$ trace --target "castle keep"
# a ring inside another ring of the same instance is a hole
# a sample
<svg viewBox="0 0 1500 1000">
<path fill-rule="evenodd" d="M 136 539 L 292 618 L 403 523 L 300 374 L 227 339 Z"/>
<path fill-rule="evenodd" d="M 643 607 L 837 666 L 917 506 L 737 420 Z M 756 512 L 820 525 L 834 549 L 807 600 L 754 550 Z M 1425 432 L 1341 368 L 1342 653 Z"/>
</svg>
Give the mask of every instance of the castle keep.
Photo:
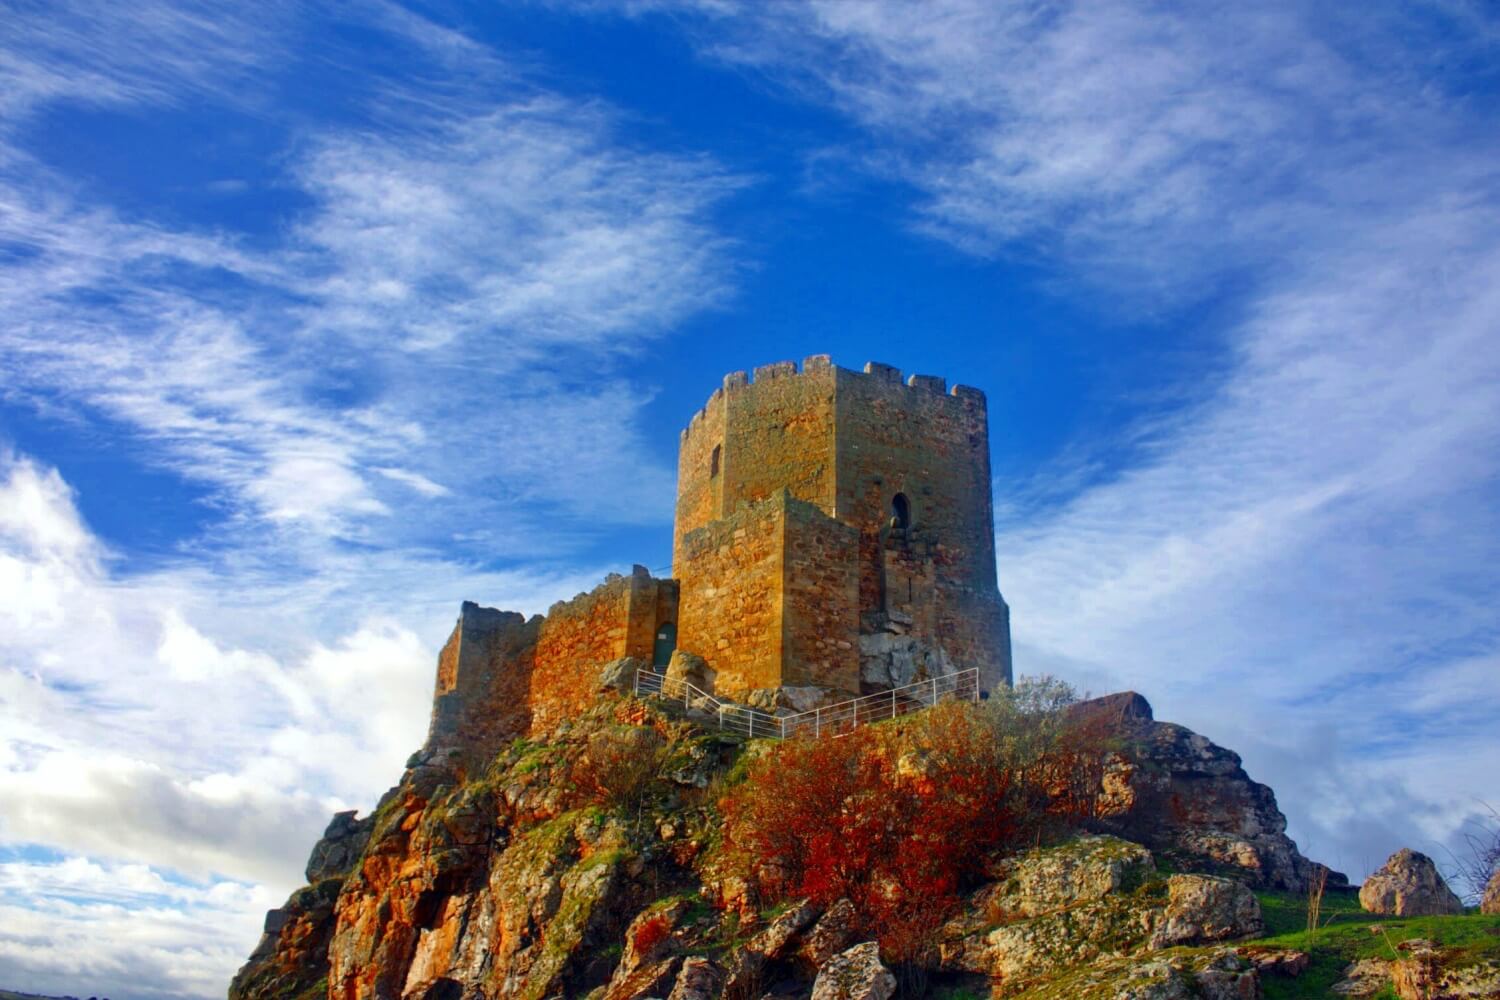
<svg viewBox="0 0 1500 1000">
<path fill-rule="evenodd" d="M 671 579 L 655 579 L 642 566 L 531 619 L 466 603 L 440 659 L 430 744 L 485 751 L 507 737 L 544 728 L 586 707 L 596 694 L 602 664 L 629 657 L 665 670 L 675 650 L 701 658 L 698 678 L 720 697 L 775 705 L 777 692 L 795 689 L 834 700 L 977 667 L 986 691 L 1011 680 L 1009 613 L 996 585 L 986 400 L 980 391 L 921 374 L 906 379 L 891 366 L 869 363 L 861 373 L 836 366 L 824 355 L 728 375 L 681 433 Z"/>
<path fill-rule="evenodd" d="M 862 688 L 909 681 L 907 661 L 920 672 L 978 667 L 985 688 L 1010 681 L 1008 611 L 996 586 L 986 402 L 980 391 L 919 374 L 903 381 L 899 370 L 871 362 L 862 373 L 836 367 L 826 356 L 814 356 L 798 368 L 789 361 L 729 375 L 681 435 L 673 565 L 680 592 L 677 645 L 708 659 L 723 691 L 813 685 L 859 694 Z"/>
</svg>

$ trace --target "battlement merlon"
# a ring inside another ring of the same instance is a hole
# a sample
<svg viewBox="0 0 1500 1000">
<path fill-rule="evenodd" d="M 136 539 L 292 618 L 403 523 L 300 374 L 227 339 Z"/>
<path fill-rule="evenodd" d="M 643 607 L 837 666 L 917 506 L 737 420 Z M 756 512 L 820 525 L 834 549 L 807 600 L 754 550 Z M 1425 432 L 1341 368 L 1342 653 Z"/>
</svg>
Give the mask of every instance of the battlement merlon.
<svg viewBox="0 0 1500 1000">
<path fill-rule="evenodd" d="M 967 385 L 955 384 L 950 388 L 943 376 L 912 374 L 903 379 L 901 370 L 891 365 L 872 361 L 866 363 L 861 371 L 834 365 L 829 354 L 807 356 L 800 364 L 792 361 L 782 361 L 756 367 L 753 372 L 737 371 L 726 374 L 720 387 L 715 389 L 704 406 L 694 413 L 680 435 L 683 440 L 700 429 L 704 424 L 710 409 L 724 401 L 727 395 L 777 380 L 811 376 L 825 376 L 836 371 L 848 377 L 867 378 L 875 382 L 919 391 L 949 398 L 962 405 L 974 407 L 982 413 L 987 407 L 987 400 L 983 391 Z"/>
</svg>

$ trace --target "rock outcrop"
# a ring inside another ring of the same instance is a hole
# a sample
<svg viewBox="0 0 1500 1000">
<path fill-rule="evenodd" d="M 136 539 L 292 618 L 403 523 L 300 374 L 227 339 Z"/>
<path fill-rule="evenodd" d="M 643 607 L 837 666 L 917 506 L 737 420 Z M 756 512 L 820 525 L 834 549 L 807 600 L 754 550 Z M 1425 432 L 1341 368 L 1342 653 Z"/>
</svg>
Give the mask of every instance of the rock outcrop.
<svg viewBox="0 0 1500 1000">
<path fill-rule="evenodd" d="M 1102 804 L 1105 824 L 1120 836 L 1140 842 L 1184 868 L 1247 878 L 1258 887 L 1302 891 L 1314 867 L 1286 834 L 1286 822 L 1269 787 L 1249 779 L 1238 755 L 1183 726 L 1155 721 L 1148 701 L 1132 691 L 1082 702 L 1069 709 L 1075 718 L 1092 724 L 1121 741 L 1121 751 L 1113 757 L 1103 777 L 1105 795 Z M 1347 878 L 1338 872 L 1329 873 L 1328 887 L 1347 886 Z"/>
<path fill-rule="evenodd" d="M 833 957 L 819 970 L 811 995 L 812 1000 L 887 1000 L 894 995 L 897 983 L 893 974 L 881 963 L 878 943 L 870 941 L 855 946 Z"/>
<path fill-rule="evenodd" d="M 965 913 L 944 929 L 941 961 L 946 970 L 985 974 L 1004 993 L 1014 992 L 1061 969 L 1094 962 L 1101 958 L 1223 941 L 1256 934 L 1263 928 L 1259 903 L 1244 884 L 1212 876 L 1187 874 L 1161 876 L 1149 851 L 1140 845 L 1107 836 L 1092 836 L 1003 860 L 994 868 L 995 881 L 976 893 Z"/>
<path fill-rule="evenodd" d="M 1482 893 L 1480 904 L 1480 913 L 1488 915 L 1500 915 L 1500 869 L 1497 869 L 1490 877 Z"/>
<path fill-rule="evenodd" d="M 593 708 L 539 733 L 510 735 L 476 717 L 461 683 L 440 691 L 433 742 L 410 758 L 406 772 L 369 818 L 337 814 L 308 859 L 309 884 L 267 917 L 265 934 L 230 989 L 231 1000 L 547 1000 L 556 996 L 611 1000 L 801 997 L 889 998 L 897 985 L 872 936 L 880 933 L 850 899 L 785 901 L 776 909 L 723 860 L 721 797 L 740 760 L 776 750 L 694 724 L 690 707 L 638 701 L 623 689 L 632 661 L 590 675 L 605 694 Z M 1300 856 L 1285 838 L 1270 792 L 1247 780 L 1233 755 L 1185 730 L 1153 721 L 1145 701 L 1133 696 L 1088 703 L 1115 730 L 1129 733 L 1109 773 L 1110 822 L 1138 837 L 1089 835 L 984 861 L 982 885 L 965 884 L 951 919 L 937 918 L 920 973 L 994 985 L 997 997 L 1045 987 L 1049 996 L 1253 997 L 1261 976 L 1296 972 L 1296 953 L 1262 948 L 1237 951 L 1228 943 L 1261 930 L 1260 907 L 1245 883 L 1276 882 L 1267 872 L 1295 872 Z M 472 669 L 499 669 L 506 657 L 525 654 L 528 623 L 469 616 L 447 656 Z M 1222 864 L 1200 845 L 1208 833 L 1241 839 L 1255 850 L 1256 863 Z M 474 731 L 500 747 L 488 760 L 450 740 Z M 917 780 L 924 772 L 920 754 L 904 754 L 890 765 Z M 1151 843 L 1164 844 L 1176 871 L 1160 871 Z M 1165 801 L 1177 804 L 1153 829 L 1150 811 Z"/>
<path fill-rule="evenodd" d="M 1360 904 L 1367 912 L 1403 916 L 1458 914 L 1463 912 L 1463 904 L 1447 885 L 1431 859 L 1422 853 L 1404 847 L 1391 856 L 1381 868 L 1371 874 L 1359 890 Z"/>
<path fill-rule="evenodd" d="M 1344 968 L 1342 978 L 1330 988 L 1331 995 L 1358 1000 L 1394 993 L 1402 1000 L 1493 1000 L 1500 995 L 1500 959 L 1466 956 L 1461 949 L 1446 949 L 1427 939 L 1407 939 L 1394 945 L 1394 959 L 1366 958 L 1353 962 Z"/>
</svg>

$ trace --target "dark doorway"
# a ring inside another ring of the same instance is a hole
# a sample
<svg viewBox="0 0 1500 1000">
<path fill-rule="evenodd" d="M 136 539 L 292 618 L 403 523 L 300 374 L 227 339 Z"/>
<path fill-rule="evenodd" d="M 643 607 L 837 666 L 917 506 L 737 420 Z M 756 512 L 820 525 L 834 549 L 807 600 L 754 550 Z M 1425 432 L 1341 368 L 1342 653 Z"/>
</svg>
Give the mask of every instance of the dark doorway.
<svg viewBox="0 0 1500 1000">
<path fill-rule="evenodd" d="M 667 622 L 658 627 L 655 637 L 652 660 L 652 668 L 663 668 L 669 663 L 671 655 L 675 648 L 676 634 L 675 623 Z"/>
</svg>

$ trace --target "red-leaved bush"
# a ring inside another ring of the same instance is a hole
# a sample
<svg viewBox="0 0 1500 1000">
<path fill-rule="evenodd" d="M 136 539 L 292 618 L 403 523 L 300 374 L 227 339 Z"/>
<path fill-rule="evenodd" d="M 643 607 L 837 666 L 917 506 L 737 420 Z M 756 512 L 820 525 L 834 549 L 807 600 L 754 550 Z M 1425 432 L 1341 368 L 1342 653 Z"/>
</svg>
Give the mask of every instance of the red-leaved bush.
<svg viewBox="0 0 1500 1000">
<path fill-rule="evenodd" d="M 1004 719 L 994 711 L 963 703 L 947 703 L 897 722 L 861 728 L 839 738 L 792 740 L 770 749 L 751 763 L 745 780 L 728 791 L 723 800 L 726 859 L 770 901 L 804 895 L 826 905 L 843 896 L 853 902 L 865 931 L 877 935 L 887 956 L 899 962 L 920 961 L 939 927 L 996 850 L 1035 836 L 1043 825 L 1089 816 L 1093 807 L 1085 788 L 1104 752 L 1095 735 L 1060 723 L 1056 732 L 1025 734 L 1029 741 L 1019 752 Z"/>
<path fill-rule="evenodd" d="M 633 929 L 632 948 L 636 956 L 649 957 L 655 948 L 671 934 L 672 922 L 666 914 L 655 914 L 638 923 Z"/>
</svg>

